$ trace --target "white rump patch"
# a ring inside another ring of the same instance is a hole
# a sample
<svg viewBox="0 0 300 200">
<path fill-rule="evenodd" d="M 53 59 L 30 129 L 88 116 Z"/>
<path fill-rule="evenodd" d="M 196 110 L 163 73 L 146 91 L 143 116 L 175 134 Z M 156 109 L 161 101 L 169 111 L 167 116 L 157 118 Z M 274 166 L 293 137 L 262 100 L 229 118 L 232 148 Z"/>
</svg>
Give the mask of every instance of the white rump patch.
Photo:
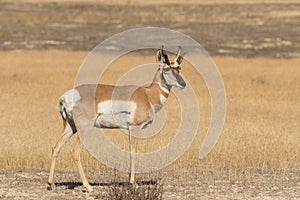
<svg viewBox="0 0 300 200">
<path fill-rule="evenodd" d="M 67 112 L 70 113 L 73 109 L 79 102 L 81 99 L 81 97 L 79 93 L 76 89 L 71 89 L 66 92 L 60 97 L 60 101 L 64 102 L 63 103 L 63 105 Z"/>
</svg>

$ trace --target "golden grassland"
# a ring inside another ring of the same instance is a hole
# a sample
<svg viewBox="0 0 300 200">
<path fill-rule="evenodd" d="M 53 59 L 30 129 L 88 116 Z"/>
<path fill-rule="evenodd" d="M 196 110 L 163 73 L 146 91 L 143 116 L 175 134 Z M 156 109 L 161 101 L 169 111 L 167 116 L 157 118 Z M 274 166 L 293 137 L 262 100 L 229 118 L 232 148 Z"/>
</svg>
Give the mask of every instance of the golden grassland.
<svg viewBox="0 0 300 200">
<path fill-rule="evenodd" d="M 203 80 L 199 77 L 188 63 L 184 61 L 182 73 L 191 84 L 197 96 L 201 114 L 201 118 L 195 141 L 184 155 L 169 167 L 176 169 L 189 169 L 198 168 L 210 170 L 228 169 L 233 171 L 249 168 L 276 169 L 286 169 L 299 167 L 300 161 L 300 129 L 299 125 L 300 117 L 300 67 L 300 58 L 284 59 L 215 57 L 214 60 L 223 76 L 227 97 L 227 110 L 226 121 L 223 132 L 217 144 L 211 153 L 203 161 L 198 158 L 199 149 L 209 124 L 210 116 L 210 98 Z M 77 71 L 88 52 L 54 51 L 20 51 L 18 52 L 0 52 L 0 92 L 0 112 L 0 169 L 48 169 L 50 165 L 52 147 L 60 136 L 62 132 L 62 123 L 60 115 L 56 108 L 58 97 L 65 91 L 73 86 Z M 164 107 L 169 115 L 165 126 L 161 133 L 149 140 L 139 141 L 139 151 L 151 151 L 160 146 L 166 145 L 173 137 L 179 117 L 177 113 L 178 109 L 178 101 L 172 94 Z M 155 61 L 155 57 L 149 56 L 127 55 L 115 61 L 107 71 L 101 82 L 108 83 L 114 83 L 125 73 L 134 66 Z M 68 169 L 75 170 L 70 153 L 73 144 L 68 143 L 65 147 L 58 158 L 57 169 L 64 170 Z M 110 130 L 106 132 L 109 138 L 114 142 L 126 148 L 127 142 L 126 135 L 119 132 Z M 85 168 L 91 168 L 104 167 L 84 150 L 82 157 Z M 74 143 L 73 137 L 70 143 Z"/>
</svg>

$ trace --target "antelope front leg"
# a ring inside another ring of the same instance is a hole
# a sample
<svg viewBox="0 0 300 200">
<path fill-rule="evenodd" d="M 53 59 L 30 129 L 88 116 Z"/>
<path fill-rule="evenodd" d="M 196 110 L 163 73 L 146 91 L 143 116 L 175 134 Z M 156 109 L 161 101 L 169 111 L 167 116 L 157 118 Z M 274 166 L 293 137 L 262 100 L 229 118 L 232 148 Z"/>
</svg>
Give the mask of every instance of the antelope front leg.
<svg viewBox="0 0 300 200">
<path fill-rule="evenodd" d="M 78 138 L 72 151 L 72 155 L 75 163 L 77 167 L 82 181 L 84 186 L 87 190 L 89 192 L 93 191 L 91 186 L 88 182 L 84 172 L 82 166 L 80 159 L 81 143 L 79 136 L 78 137 Z"/>
<path fill-rule="evenodd" d="M 54 176 L 55 165 L 57 157 L 61 149 L 69 140 L 73 134 L 73 133 L 69 125 L 66 125 L 65 128 L 64 132 L 60 139 L 59 139 L 54 147 L 53 146 L 52 153 L 52 159 L 51 164 L 49 177 L 48 182 L 49 185 L 51 190 L 53 190 L 57 187 L 55 187 Z"/>
<path fill-rule="evenodd" d="M 138 127 L 129 127 L 129 141 L 130 159 L 130 166 L 129 181 L 131 184 L 135 184 L 135 160 L 137 149 L 137 141 L 136 137 L 139 132 L 140 128 Z"/>
</svg>

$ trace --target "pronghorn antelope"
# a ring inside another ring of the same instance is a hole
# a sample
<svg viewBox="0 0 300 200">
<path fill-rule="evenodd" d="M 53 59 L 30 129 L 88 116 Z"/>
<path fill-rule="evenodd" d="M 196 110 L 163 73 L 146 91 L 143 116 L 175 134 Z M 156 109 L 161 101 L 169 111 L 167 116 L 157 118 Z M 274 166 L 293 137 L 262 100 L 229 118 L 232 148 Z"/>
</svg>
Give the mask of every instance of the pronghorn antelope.
<svg viewBox="0 0 300 200">
<path fill-rule="evenodd" d="M 53 149 L 49 180 L 50 189 L 55 189 L 54 176 L 54 171 L 56 159 L 61 149 L 77 131 L 72 112 L 78 103 L 87 98 L 94 98 L 95 106 L 95 117 L 94 126 L 98 128 L 116 128 L 128 130 L 129 137 L 130 159 L 130 168 L 129 179 L 130 183 L 134 183 L 134 159 L 132 154 L 136 152 L 136 139 L 134 136 L 139 130 L 145 128 L 152 123 L 154 116 L 163 106 L 173 86 L 177 87 L 181 89 L 185 88 L 186 84 L 180 74 L 180 65 L 183 59 L 181 55 L 181 47 L 178 47 L 178 51 L 174 59 L 171 63 L 162 46 L 157 52 L 156 57 L 158 64 L 158 69 L 151 84 L 144 87 L 135 86 L 133 91 L 132 86 L 116 86 L 99 84 L 91 85 L 81 85 L 64 93 L 59 100 L 59 108 L 64 124 L 64 130 L 63 134 L 56 144 Z M 89 192 L 93 190 L 88 182 L 83 170 L 80 159 L 81 142 L 79 136 L 72 151 L 72 155 L 77 166 L 83 184 Z M 93 87 L 96 93 L 92 97 L 88 97 L 86 91 Z M 120 99 L 112 98 L 113 93 L 120 94 Z M 121 98 L 123 94 L 132 94 L 129 98 L 125 99 Z"/>
</svg>

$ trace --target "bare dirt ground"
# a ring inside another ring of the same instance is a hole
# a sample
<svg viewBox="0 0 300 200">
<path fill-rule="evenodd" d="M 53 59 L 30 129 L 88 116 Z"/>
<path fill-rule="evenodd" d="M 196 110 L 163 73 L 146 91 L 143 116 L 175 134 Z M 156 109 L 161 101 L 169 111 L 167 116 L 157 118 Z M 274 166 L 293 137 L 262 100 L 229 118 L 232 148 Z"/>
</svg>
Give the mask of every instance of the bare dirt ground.
<svg viewBox="0 0 300 200">
<path fill-rule="evenodd" d="M 251 170 L 246 170 L 237 178 L 231 178 L 225 174 L 221 175 L 216 179 L 211 179 L 203 178 L 200 172 L 187 173 L 182 176 L 172 176 L 169 171 L 163 182 L 163 199 L 229 199 L 249 199 L 296 200 L 300 199 L 300 192 L 299 169 L 296 170 L 286 171 L 284 177 L 281 173 L 274 171 L 257 171 L 250 176 Z M 0 198 L 3 199 L 93 199 L 106 199 L 108 188 L 113 184 L 112 180 L 113 174 L 108 172 L 107 174 L 89 173 L 89 179 L 94 191 L 88 194 L 82 185 L 76 171 L 57 171 L 57 189 L 54 191 L 50 191 L 47 184 L 48 172 L 44 171 L 28 170 L 25 171 L 19 170 L 14 171 L 0 171 Z M 152 179 L 139 179 L 145 183 L 140 184 L 140 187 L 146 187 L 156 183 L 151 183 Z"/>
</svg>

